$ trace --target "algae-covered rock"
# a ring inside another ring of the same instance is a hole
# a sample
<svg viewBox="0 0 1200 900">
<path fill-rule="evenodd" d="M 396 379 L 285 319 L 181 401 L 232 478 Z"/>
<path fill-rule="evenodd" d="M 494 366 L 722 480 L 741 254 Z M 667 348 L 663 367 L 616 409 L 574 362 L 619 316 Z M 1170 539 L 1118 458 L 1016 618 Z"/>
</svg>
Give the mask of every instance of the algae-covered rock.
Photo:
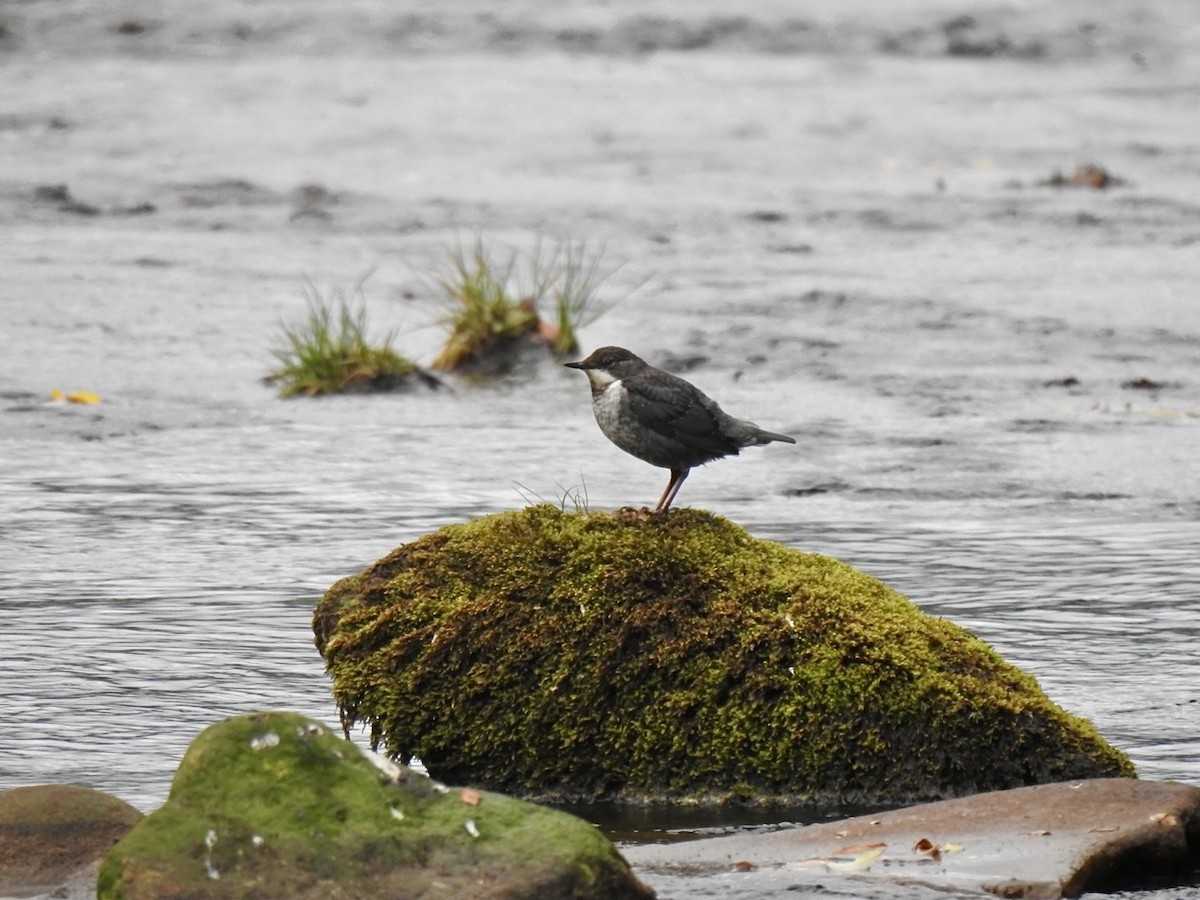
<svg viewBox="0 0 1200 900">
<path fill-rule="evenodd" d="M 1008 664 L 978 638 L 944 619 L 929 616 L 884 584 L 836 560 L 755 538 L 727 521 L 693 509 L 657 516 L 567 513 L 539 506 L 446 528 L 398 549 L 362 573 L 334 584 L 315 611 L 314 629 L 345 724 L 367 723 L 374 743 L 399 759 L 416 753 L 436 776 L 539 799 L 704 802 L 724 801 L 892 805 L 1073 778 L 1132 775 L 1132 764 L 1086 723 L 1048 701 L 1033 678 Z"/>
<path fill-rule="evenodd" d="M 422 775 L 364 751 L 319 724 L 294 713 L 261 713 L 237 717 L 210 727 L 193 742 L 178 769 L 166 804 L 142 820 L 104 859 L 98 885 L 99 900 L 198 900 L 228 897 L 297 900 L 342 897 L 633 898 L 654 896 L 632 874 L 613 846 L 592 825 L 565 814 L 489 792 L 447 788 Z"/>
</svg>

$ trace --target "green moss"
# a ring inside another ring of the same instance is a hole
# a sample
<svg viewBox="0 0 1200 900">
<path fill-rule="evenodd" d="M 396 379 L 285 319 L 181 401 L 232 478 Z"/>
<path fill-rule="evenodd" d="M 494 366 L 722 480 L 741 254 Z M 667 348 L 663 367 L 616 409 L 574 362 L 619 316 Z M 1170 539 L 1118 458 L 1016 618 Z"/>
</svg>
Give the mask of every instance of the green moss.
<svg viewBox="0 0 1200 900">
<path fill-rule="evenodd" d="M 460 886 L 497 882 L 515 873 L 537 896 L 546 885 L 566 885 L 564 896 L 604 896 L 588 887 L 598 882 L 626 880 L 627 896 L 637 896 L 637 885 L 611 844 L 593 827 L 573 817 L 496 794 L 481 792 L 468 803 L 460 790 L 449 790 L 399 766 L 391 777 L 364 756 L 358 748 L 304 717 L 290 713 L 266 713 L 234 718 L 210 728 L 196 739 L 177 771 L 167 803 L 145 819 L 114 847 L 100 870 L 99 898 L 417 896 L 432 880 Z"/>
<path fill-rule="evenodd" d="M 927 615 L 880 582 L 836 560 L 753 538 L 745 530 L 702 511 L 682 510 L 648 519 L 622 514 L 568 514 L 547 505 L 452 526 L 400 548 L 371 568 L 332 587 L 317 609 L 313 624 L 346 725 L 365 722 L 375 743 L 399 759 L 416 753 L 439 778 L 477 783 L 508 792 L 554 800 L 721 801 L 755 796 L 759 801 L 893 804 L 1071 778 L 1133 774 L 1131 764 L 1089 725 L 1049 702 L 1032 677 L 1009 665 L 979 639 L 946 620 Z"/>
</svg>

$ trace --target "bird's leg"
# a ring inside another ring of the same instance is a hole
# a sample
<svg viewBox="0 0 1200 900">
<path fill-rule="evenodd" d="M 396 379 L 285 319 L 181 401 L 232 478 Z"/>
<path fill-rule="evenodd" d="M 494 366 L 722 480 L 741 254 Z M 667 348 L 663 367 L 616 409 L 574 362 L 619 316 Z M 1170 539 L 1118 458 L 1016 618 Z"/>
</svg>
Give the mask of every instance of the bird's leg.
<svg viewBox="0 0 1200 900">
<path fill-rule="evenodd" d="M 680 488 L 683 482 L 687 477 L 690 470 L 687 468 L 671 468 L 671 479 L 660 500 L 654 511 L 657 513 L 664 512 L 669 508 Z"/>
</svg>

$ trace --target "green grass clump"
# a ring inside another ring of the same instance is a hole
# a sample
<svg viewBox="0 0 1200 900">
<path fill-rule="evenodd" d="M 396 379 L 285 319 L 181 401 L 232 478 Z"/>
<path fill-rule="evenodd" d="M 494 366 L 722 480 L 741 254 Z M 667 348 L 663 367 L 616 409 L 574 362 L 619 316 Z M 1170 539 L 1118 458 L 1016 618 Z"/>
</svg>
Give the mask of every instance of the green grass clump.
<svg viewBox="0 0 1200 900">
<path fill-rule="evenodd" d="M 401 384 L 417 370 L 413 363 L 392 349 L 393 332 L 388 332 L 379 343 L 367 339 L 367 314 L 360 295 L 354 303 L 337 291 L 327 298 L 309 283 L 306 287 L 307 318 L 298 326 L 282 326 L 283 345 L 272 352 L 281 365 L 265 379 L 279 385 L 280 396 L 315 395 L 352 391 L 393 389 Z"/>
<path fill-rule="evenodd" d="M 450 331 L 443 349 L 432 364 L 435 369 L 452 370 L 483 361 L 493 355 L 511 352 L 522 339 L 545 345 L 558 357 L 579 351 L 576 330 L 599 315 L 595 303 L 596 292 L 609 273 L 601 269 L 603 250 L 591 252 L 584 242 L 563 241 L 548 246 L 539 239 L 531 251 L 523 255 L 514 249 L 498 256 L 479 237 L 469 252 L 460 246 L 449 254 L 449 271 L 435 278 L 451 309 L 446 319 Z"/>
</svg>

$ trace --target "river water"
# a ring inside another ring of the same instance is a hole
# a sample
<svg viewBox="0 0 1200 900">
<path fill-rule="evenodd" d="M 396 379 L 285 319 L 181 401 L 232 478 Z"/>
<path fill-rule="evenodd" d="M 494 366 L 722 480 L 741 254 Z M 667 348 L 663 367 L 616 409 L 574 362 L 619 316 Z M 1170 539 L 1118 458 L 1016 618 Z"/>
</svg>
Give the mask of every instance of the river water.
<svg viewBox="0 0 1200 900">
<path fill-rule="evenodd" d="M 536 501 L 584 496 L 594 509 L 652 503 L 666 475 L 618 452 L 595 429 L 582 376 L 549 362 L 517 380 L 381 396 L 283 402 L 262 384 L 282 322 L 303 314 L 303 281 L 348 291 L 361 277 L 374 325 L 423 362 L 441 340 L 432 272 L 449 246 L 478 234 L 522 248 L 539 234 L 589 240 L 617 268 L 604 287 L 605 314 L 583 330 L 584 350 L 615 342 L 685 374 L 734 413 L 797 437 L 796 447 L 772 445 L 694 472 L 677 501 L 724 514 L 759 536 L 842 558 L 981 636 L 1134 759 L 1142 777 L 1200 784 L 1200 254 L 1199 37 L 1182 4 L 1112 4 L 1099 23 L 1082 6 L 1026 3 L 963 26 L 947 4 L 818 6 L 806 28 L 769 3 L 739 27 L 703 3 L 654 21 L 622 3 L 560 11 L 528 1 L 497 19 L 464 2 L 405 25 L 367 2 L 294 11 L 286 4 L 125 4 L 113 18 L 41 3 L 5 11 L 0 77 L 0 661 L 0 788 L 50 781 L 84 781 L 150 811 L 164 799 L 178 759 L 199 729 L 230 714 L 277 707 L 338 721 L 308 621 L 327 585 L 438 526 Z M 1084 162 L 1102 163 L 1128 183 L 1100 191 L 1039 183 Z M 719 883 L 647 876 L 667 897 L 736 896 Z M 98 392 L 98 406 L 48 402 L 54 389 Z M 945 50 L 963 31 L 991 53 Z M 44 192 L 36 185 L 66 185 L 75 206 Z M 673 823 L 644 823 L 648 839 Z"/>
</svg>

